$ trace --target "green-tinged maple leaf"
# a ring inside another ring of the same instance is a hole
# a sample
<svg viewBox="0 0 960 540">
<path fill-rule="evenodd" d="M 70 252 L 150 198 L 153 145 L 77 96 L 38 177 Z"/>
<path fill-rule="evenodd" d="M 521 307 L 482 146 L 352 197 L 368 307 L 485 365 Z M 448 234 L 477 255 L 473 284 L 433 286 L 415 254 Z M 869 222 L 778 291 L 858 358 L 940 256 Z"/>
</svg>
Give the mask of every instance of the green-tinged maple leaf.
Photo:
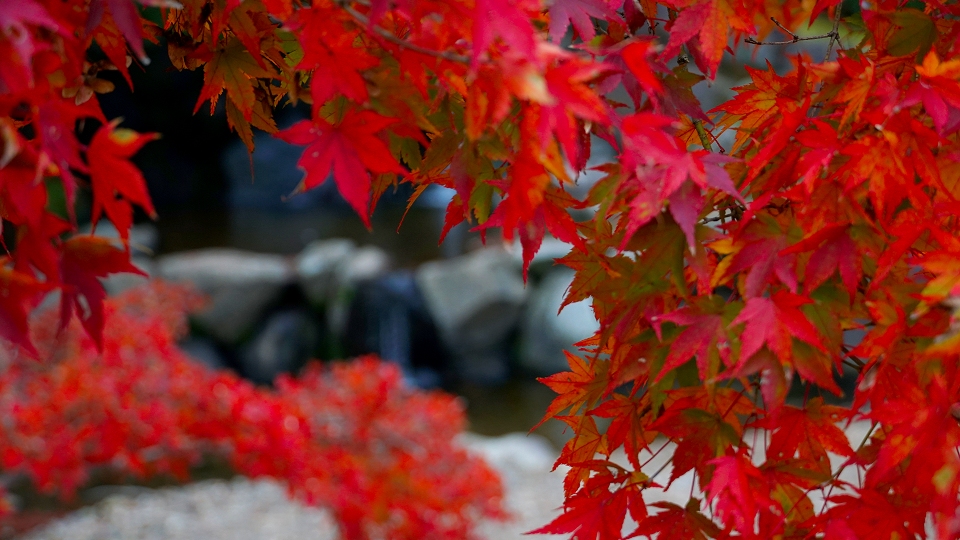
<svg viewBox="0 0 960 540">
<path fill-rule="evenodd" d="M 109 239 L 93 236 L 81 235 L 72 238 L 63 243 L 61 265 L 61 281 L 64 287 L 61 298 L 61 328 L 66 326 L 75 310 L 81 323 L 98 347 L 102 348 L 104 320 L 104 301 L 106 293 L 98 278 L 103 278 L 113 273 L 126 272 L 147 275 L 131 264 L 129 251 L 115 246 Z"/>
<path fill-rule="evenodd" d="M 738 416 L 749 412 L 752 407 L 742 394 L 726 389 L 716 389 L 712 394 L 699 387 L 670 391 L 665 410 L 650 427 L 677 442 L 674 454 L 670 483 L 691 470 L 696 470 L 703 478 L 710 460 L 725 455 L 742 437 L 743 425 Z"/>
<path fill-rule="evenodd" d="M 724 320 L 723 306 L 718 298 L 698 298 L 696 307 L 685 307 L 677 311 L 660 316 L 659 319 L 685 327 L 670 345 L 670 351 L 662 368 L 655 380 L 659 380 L 668 372 L 679 367 L 691 359 L 695 359 L 701 379 L 705 382 L 715 378 L 721 368 L 720 362 L 729 363 L 729 345 L 726 329 L 728 322 Z"/>
<path fill-rule="evenodd" d="M 534 430 L 548 420 L 556 416 L 566 409 L 571 408 L 571 414 L 575 414 L 581 407 L 590 407 L 598 401 L 606 392 L 607 384 L 606 376 L 607 362 L 595 359 L 587 360 L 569 352 L 563 351 L 572 371 L 558 373 L 551 376 L 537 379 L 559 395 L 555 398 L 538 424 L 532 428 Z"/>
<path fill-rule="evenodd" d="M 304 120 L 275 135 L 290 144 L 308 145 L 297 164 L 305 173 L 305 177 L 297 188 L 297 192 L 308 190 L 319 185 L 332 175 L 340 193 L 368 226 L 372 210 L 369 206 L 371 181 L 370 174 L 402 174 L 406 172 L 392 155 L 388 147 L 378 135 L 396 121 L 370 111 L 359 111 L 351 109 L 335 124 L 331 124 L 322 119 L 311 121 Z"/>
<path fill-rule="evenodd" d="M 231 36 L 225 43 L 214 50 L 211 58 L 204 66 L 204 84 L 194 109 L 195 113 L 205 101 L 210 101 L 212 114 L 220 95 L 225 91 L 229 100 L 235 105 L 246 121 L 250 122 L 258 98 L 255 90 L 258 78 L 269 78 L 275 75 L 274 71 L 262 65 L 249 52 L 241 40 Z"/>
<path fill-rule="evenodd" d="M 936 24 L 932 18 L 921 10 L 910 8 L 896 10 L 891 16 L 891 21 L 897 28 L 890 36 L 886 44 L 888 53 L 895 56 L 904 56 L 916 53 L 921 57 L 931 50 L 932 44 L 936 41 L 938 32 Z"/>
<path fill-rule="evenodd" d="M 156 215 L 142 173 L 129 159 L 146 143 L 159 137 L 155 134 L 140 134 L 128 129 L 117 129 L 120 119 L 100 128 L 93 137 L 87 151 L 87 159 L 93 194 L 92 216 L 91 221 L 95 224 L 104 213 L 116 227 L 122 239 L 126 242 L 133 220 L 133 211 L 132 204 L 139 206 L 155 219 Z"/>
</svg>

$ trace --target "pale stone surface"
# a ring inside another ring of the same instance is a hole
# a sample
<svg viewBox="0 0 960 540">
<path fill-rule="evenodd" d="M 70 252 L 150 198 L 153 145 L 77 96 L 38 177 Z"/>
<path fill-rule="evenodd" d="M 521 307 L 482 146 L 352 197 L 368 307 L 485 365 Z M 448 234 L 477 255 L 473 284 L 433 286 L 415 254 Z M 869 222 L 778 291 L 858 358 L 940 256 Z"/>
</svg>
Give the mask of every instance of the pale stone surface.
<svg viewBox="0 0 960 540">
<path fill-rule="evenodd" d="M 570 368 L 562 351 L 566 350 L 577 355 L 574 344 L 593 335 L 599 328 L 599 324 L 594 314 L 590 300 L 583 300 L 569 304 L 560 310 L 566 292 L 573 280 L 575 272 L 567 267 L 556 267 L 547 272 L 536 288 L 531 291 L 529 301 L 521 321 L 521 342 L 520 365 L 528 371 L 538 376 L 547 376 Z"/>
<path fill-rule="evenodd" d="M 192 283 L 201 291 L 210 296 L 210 302 L 204 310 L 194 315 L 195 321 L 208 333 L 223 343 L 236 344 L 260 318 L 267 307 L 281 296 L 285 287 L 295 282 L 292 264 L 285 257 L 278 255 L 247 252 L 241 250 L 213 248 L 166 255 L 158 258 L 156 272 L 158 277 L 172 281 L 184 281 Z"/>
</svg>

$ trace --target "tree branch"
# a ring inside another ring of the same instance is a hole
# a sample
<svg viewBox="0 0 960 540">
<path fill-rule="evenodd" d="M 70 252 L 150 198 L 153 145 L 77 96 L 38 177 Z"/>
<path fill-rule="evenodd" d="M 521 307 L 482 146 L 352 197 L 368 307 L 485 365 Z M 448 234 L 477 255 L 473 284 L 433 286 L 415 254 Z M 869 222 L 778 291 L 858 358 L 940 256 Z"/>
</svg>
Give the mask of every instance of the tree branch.
<svg viewBox="0 0 960 540">
<path fill-rule="evenodd" d="M 837 6 L 836 5 L 832 31 L 829 33 L 831 37 L 830 38 L 825 56 L 823 61 L 824 63 L 828 61 L 830 57 L 834 43 L 839 44 L 839 26 L 841 18 L 843 1 L 841 0 Z"/>
<path fill-rule="evenodd" d="M 828 57 L 834 40 L 838 40 L 838 35 L 839 17 L 835 19 L 835 23 L 832 31 L 824 34 L 814 36 L 802 37 L 794 33 L 788 29 L 775 18 L 771 17 L 770 19 L 784 32 L 790 36 L 791 40 L 781 41 L 776 41 L 762 42 L 750 37 L 743 39 L 747 43 L 757 45 L 787 45 L 796 43 L 802 41 L 807 41 L 830 38 L 830 46 L 828 46 Z"/>
<path fill-rule="evenodd" d="M 430 56 L 443 59 L 454 62 L 469 64 L 470 58 L 465 56 L 445 51 L 439 51 L 422 47 L 399 38 L 384 28 L 370 24 L 369 18 L 355 10 L 344 2 L 340 3 L 341 8 L 357 22 L 361 26 L 374 34 L 378 37 L 396 45 L 411 51 Z"/>
</svg>

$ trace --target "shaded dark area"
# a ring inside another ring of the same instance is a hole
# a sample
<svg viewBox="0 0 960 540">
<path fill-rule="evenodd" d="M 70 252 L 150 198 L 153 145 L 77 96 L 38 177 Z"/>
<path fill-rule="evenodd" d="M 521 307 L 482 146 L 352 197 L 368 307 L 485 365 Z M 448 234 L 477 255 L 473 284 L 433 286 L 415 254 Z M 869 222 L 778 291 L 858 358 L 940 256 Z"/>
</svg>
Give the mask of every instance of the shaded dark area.
<svg viewBox="0 0 960 540">
<path fill-rule="evenodd" d="M 133 159 L 144 175 L 155 205 L 162 216 L 169 211 L 226 209 L 227 184 L 218 157 L 236 137 L 228 128 L 222 104 L 212 117 L 207 104 L 201 106 L 197 114 L 192 114 L 203 83 L 203 71 L 178 71 L 170 64 L 165 44 L 146 47 L 151 61 L 149 66 L 131 65 L 129 69 L 134 89 L 129 88 L 118 72 L 104 72 L 103 77 L 115 82 L 114 92 L 97 96 L 107 119 L 123 117 L 121 126 L 139 131 L 161 133 L 161 139 L 145 146 Z"/>
</svg>

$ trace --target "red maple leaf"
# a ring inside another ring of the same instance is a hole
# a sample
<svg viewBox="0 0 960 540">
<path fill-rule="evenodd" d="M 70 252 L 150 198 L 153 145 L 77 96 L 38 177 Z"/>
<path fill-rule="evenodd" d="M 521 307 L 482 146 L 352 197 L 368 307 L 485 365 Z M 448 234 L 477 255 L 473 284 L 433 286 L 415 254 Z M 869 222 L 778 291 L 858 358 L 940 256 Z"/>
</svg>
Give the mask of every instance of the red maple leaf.
<svg viewBox="0 0 960 540">
<path fill-rule="evenodd" d="M 81 234 L 70 239 L 62 244 L 61 279 L 64 287 L 61 298 L 61 327 L 65 327 L 76 309 L 79 320 L 98 348 L 102 348 L 102 334 L 104 323 L 104 301 L 106 293 L 98 278 L 106 277 L 110 274 L 124 272 L 146 275 L 131 263 L 128 250 L 117 248 L 109 239 Z"/>
<path fill-rule="evenodd" d="M 528 13 L 539 9 L 539 3 L 528 0 L 513 1 L 507 0 L 476 0 L 473 21 L 472 68 L 477 69 L 480 58 L 494 42 L 495 38 L 499 37 L 512 53 L 530 61 L 535 61 L 536 47 L 535 32 Z"/>
<path fill-rule="evenodd" d="M 32 356 L 38 357 L 37 351 L 31 342 L 28 327 L 28 314 L 38 303 L 42 295 L 51 289 L 50 285 L 36 280 L 33 276 L 10 267 L 8 258 L 0 256 L 0 337 L 20 346 Z"/>
<path fill-rule="evenodd" d="M 716 301 L 707 300 L 700 302 L 702 309 L 710 310 L 705 313 L 696 308 L 686 307 L 671 313 L 659 316 L 660 320 L 673 322 L 686 328 L 675 338 L 662 368 L 653 381 L 658 381 L 670 371 L 679 367 L 695 357 L 701 379 L 706 381 L 716 376 L 719 367 L 715 362 L 728 355 L 726 328 L 721 312 L 717 311 Z M 717 346 L 723 342 L 722 349 Z"/>
<path fill-rule="evenodd" d="M 573 436 L 564 446 L 554 466 L 554 471 L 561 463 L 571 466 L 564 479 L 564 491 L 569 496 L 576 492 L 582 484 L 590 479 L 595 469 L 594 461 L 597 454 L 610 455 L 605 435 L 599 432 L 596 422 L 591 415 L 573 415 L 571 416 L 556 416 L 557 419 L 567 424 L 573 430 Z"/>
<path fill-rule="evenodd" d="M 611 422 L 605 433 L 611 452 L 622 445 L 628 459 L 636 469 L 640 471 L 641 465 L 639 459 L 640 451 L 648 447 L 648 444 L 654 440 L 656 433 L 645 429 L 650 420 L 651 407 L 649 401 L 649 393 L 639 397 L 628 397 L 621 394 L 614 394 L 609 399 L 589 413 L 602 418 L 612 418 Z"/>
<path fill-rule="evenodd" d="M 534 430 L 548 420 L 569 407 L 575 406 L 571 413 L 576 413 L 581 403 L 589 406 L 594 403 L 606 392 L 607 382 L 603 370 L 598 376 L 597 369 L 606 369 L 606 363 L 598 360 L 587 361 L 565 350 L 564 353 L 572 370 L 537 379 L 559 395 L 552 402 L 540 422 L 530 430 Z"/>
<path fill-rule="evenodd" d="M 701 71 L 711 77 L 715 76 L 724 51 L 727 47 L 728 32 L 754 32 L 754 27 L 749 21 L 752 14 L 743 12 L 745 5 L 727 0 L 671 0 L 666 3 L 671 7 L 679 10 L 679 14 L 669 29 L 670 38 L 662 54 L 664 58 L 674 58 L 684 43 L 688 44 L 696 62 Z M 693 41 L 694 36 L 699 38 Z"/>
<path fill-rule="evenodd" d="M 768 460 L 790 460 L 796 455 L 802 460 L 810 462 L 829 477 L 831 470 L 828 452 L 845 457 L 853 456 L 853 452 L 845 434 L 835 423 L 846 415 L 847 410 L 839 407 L 824 405 L 822 398 L 810 398 L 802 408 L 786 405 L 780 409 L 776 418 L 768 418 L 758 423 L 759 427 L 765 427 L 772 432 L 769 446 L 767 450 Z"/>
<path fill-rule="evenodd" d="M 511 241 L 513 237 L 513 232 L 516 228 L 521 242 L 523 265 L 523 276 L 526 281 L 530 263 L 540 248 L 545 232 L 549 231 L 555 238 L 581 248 L 584 240 L 578 234 L 576 224 L 567 209 L 578 203 L 569 194 L 553 186 L 547 186 L 541 193 L 542 187 L 535 184 L 548 179 L 545 172 L 534 179 L 534 186 L 523 188 L 525 184 L 531 183 L 531 178 L 516 177 L 509 190 L 510 196 L 497 207 L 485 223 L 475 228 L 481 231 L 494 227 L 502 227 L 505 240 Z M 448 220 L 445 224 L 444 231 L 449 229 L 448 223 L 455 223 L 463 220 L 463 211 L 454 211 L 448 206 Z M 529 216 L 523 214 L 531 211 L 528 207 L 532 204 L 530 198 L 537 200 Z M 458 221 L 449 220 L 452 211 Z M 513 167 L 514 174 L 520 172 L 519 167 Z M 536 165 L 542 171 L 542 166 Z"/>
<path fill-rule="evenodd" d="M 721 531 L 717 525 L 700 511 L 700 500 L 696 498 L 691 498 L 684 508 L 673 503 L 667 502 L 654 503 L 648 506 L 660 508 L 664 510 L 640 522 L 638 527 L 630 536 L 645 536 L 649 538 L 656 536 L 657 540 L 705 540 L 709 538 L 717 538 Z"/>
<path fill-rule="evenodd" d="M 299 39 L 304 51 L 303 57 L 297 67 L 301 69 L 313 69 L 309 90 L 317 107 L 335 96 L 342 95 L 358 103 L 366 102 L 368 98 L 367 81 L 362 77 L 362 72 L 378 65 L 381 61 L 361 47 L 356 47 L 357 33 L 346 29 L 332 10 L 316 4 L 313 8 L 298 10 L 290 27 L 300 30 Z"/>
<path fill-rule="evenodd" d="M 89 15 L 86 26 L 86 34 L 90 35 L 100 24 L 107 8 L 117 27 L 121 32 L 140 61 L 145 65 L 150 63 L 143 46 L 143 30 L 140 15 L 134 0 L 91 0 L 89 8 Z M 157 4 L 162 3 L 155 0 L 148 3 Z"/>
<path fill-rule="evenodd" d="M 764 292 L 774 276 L 782 283 L 789 287 L 791 291 L 796 292 L 798 285 L 795 268 L 796 255 L 781 252 L 789 246 L 789 241 L 781 229 L 778 223 L 768 218 L 763 218 L 749 224 L 739 239 L 744 245 L 732 257 L 723 261 L 724 271 L 718 271 L 718 282 L 743 271 L 747 271 L 742 294 L 747 298 L 759 296 Z M 727 267 L 726 260 L 731 261 Z"/>
<path fill-rule="evenodd" d="M 550 16 L 549 33 L 551 40 L 556 43 L 560 43 L 568 28 L 572 24 L 580 38 L 585 42 L 592 40 L 596 34 L 593 21 L 590 17 L 612 21 L 623 19 L 610 8 L 606 0 L 555 0 L 550 6 L 548 11 Z"/>
<path fill-rule="evenodd" d="M 563 513 L 548 524 L 525 534 L 560 534 L 573 533 L 571 538 L 575 540 L 616 540 L 622 538 L 622 526 L 629 507 L 633 519 L 646 515 L 641 493 L 633 486 L 611 490 L 608 487 L 612 478 L 608 475 L 601 475 L 590 479 L 581 491 L 570 497 L 565 501 Z M 642 508 L 641 512 L 634 512 L 635 508 Z"/>
<path fill-rule="evenodd" d="M 651 99 L 655 99 L 657 94 L 663 90 L 663 85 L 652 68 L 656 67 L 660 70 L 666 69 L 658 64 L 654 58 L 655 49 L 655 42 L 651 40 L 638 40 L 631 42 L 622 49 L 619 54 L 624 64 L 640 86 L 648 95 Z"/>
<path fill-rule="evenodd" d="M 669 391 L 671 401 L 661 415 L 650 427 L 677 442 L 670 479 L 671 483 L 690 470 L 695 470 L 700 474 L 706 474 L 709 461 L 727 453 L 738 440 L 743 431 L 743 425 L 738 416 L 749 413 L 753 407 L 739 394 L 729 389 L 717 389 L 711 393 L 702 387 Z"/>
<path fill-rule="evenodd" d="M 590 149 L 583 149 L 580 143 L 584 129 L 579 119 L 597 123 L 605 123 L 610 111 L 600 96 L 587 84 L 613 71 L 611 65 L 590 63 L 571 55 L 546 49 L 549 53 L 543 55 L 558 60 L 549 64 L 544 75 L 551 102 L 531 105 L 531 112 L 538 120 L 538 126 L 541 144 L 546 146 L 550 133 L 554 134 L 562 147 L 569 163 L 577 169 L 586 162 L 586 155 L 582 155 Z"/>
<path fill-rule="evenodd" d="M 289 143 L 307 146 L 298 162 L 305 175 L 295 192 L 302 192 L 322 184 L 331 174 L 342 196 L 355 210 L 369 228 L 371 215 L 370 200 L 371 174 L 403 173 L 407 172 L 397 161 L 379 135 L 386 127 L 394 123 L 395 119 L 382 116 L 372 111 L 350 109 L 334 125 L 319 117 L 312 121 L 304 120 L 275 135 L 279 138 Z"/>
<path fill-rule="evenodd" d="M 45 7 L 34 0 L 17 1 L 0 2 L 0 35 L 4 35 L 5 39 L 0 39 L 0 51 L 4 60 L 0 69 L 0 80 L 10 88 L 20 90 L 33 86 L 33 73 L 31 65 L 34 54 L 51 46 L 42 40 L 36 40 L 29 26 L 35 26 L 65 34 L 65 29 L 53 19 Z"/>
<path fill-rule="evenodd" d="M 772 506 L 773 502 L 769 497 L 769 488 L 759 470 L 752 464 L 747 456 L 740 454 L 733 456 L 724 456 L 709 461 L 714 466 L 707 488 L 708 500 L 715 502 L 718 513 L 726 526 L 732 526 L 745 536 L 750 537 L 754 533 L 756 516 L 763 505 Z"/>
<path fill-rule="evenodd" d="M 783 361 L 788 361 L 793 358 L 793 338 L 806 342 L 821 350 L 825 351 L 818 332 L 799 308 L 803 305 L 811 303 L 810 299 L 784 291 L 777 291 L 770 298 L 758 297 L 747 300 L 747 304 L 730 326 L 746 323 L 742 336 L 743 344 L 740 348 L 740 361 L 744 362 L 765 345 Z M 828 384 L 818 373 L 817 381 L 829 388 L 836 387 L 831 378 Z"/>
<path fill-rule="evenodd" d="M 140 134 L 128 129 L 115 129 L 121 120 L 117 119 L 99 129 L 94 136 L 87 151 L 88 168 L 91 179 L 93 193 L 92 216 L 91 220 L 95 225 L 104 213 L 116 227 L 122 239 L 126 242 L 133 220 L 133 209 L 131 203 L 140 206 L 152 217 L 156 216 L 142 173 L 129 159 L 146 143 L 159 137 L 155 134 Z"/>
<path fill-rule="evenodd" d="M 813 251 L 805 269 L 804 282 L 805 288 L 808 293 L 813 291 L 838 271 L 850 297 L 850 302 L 854 301 L 862 273 L 859 251 L 856 244 L 850 236 L 851 228 L 848 224 L 835 224 L 823 228 L 794 245 L 780 252 L 780 255 Z"/>
</svg>

